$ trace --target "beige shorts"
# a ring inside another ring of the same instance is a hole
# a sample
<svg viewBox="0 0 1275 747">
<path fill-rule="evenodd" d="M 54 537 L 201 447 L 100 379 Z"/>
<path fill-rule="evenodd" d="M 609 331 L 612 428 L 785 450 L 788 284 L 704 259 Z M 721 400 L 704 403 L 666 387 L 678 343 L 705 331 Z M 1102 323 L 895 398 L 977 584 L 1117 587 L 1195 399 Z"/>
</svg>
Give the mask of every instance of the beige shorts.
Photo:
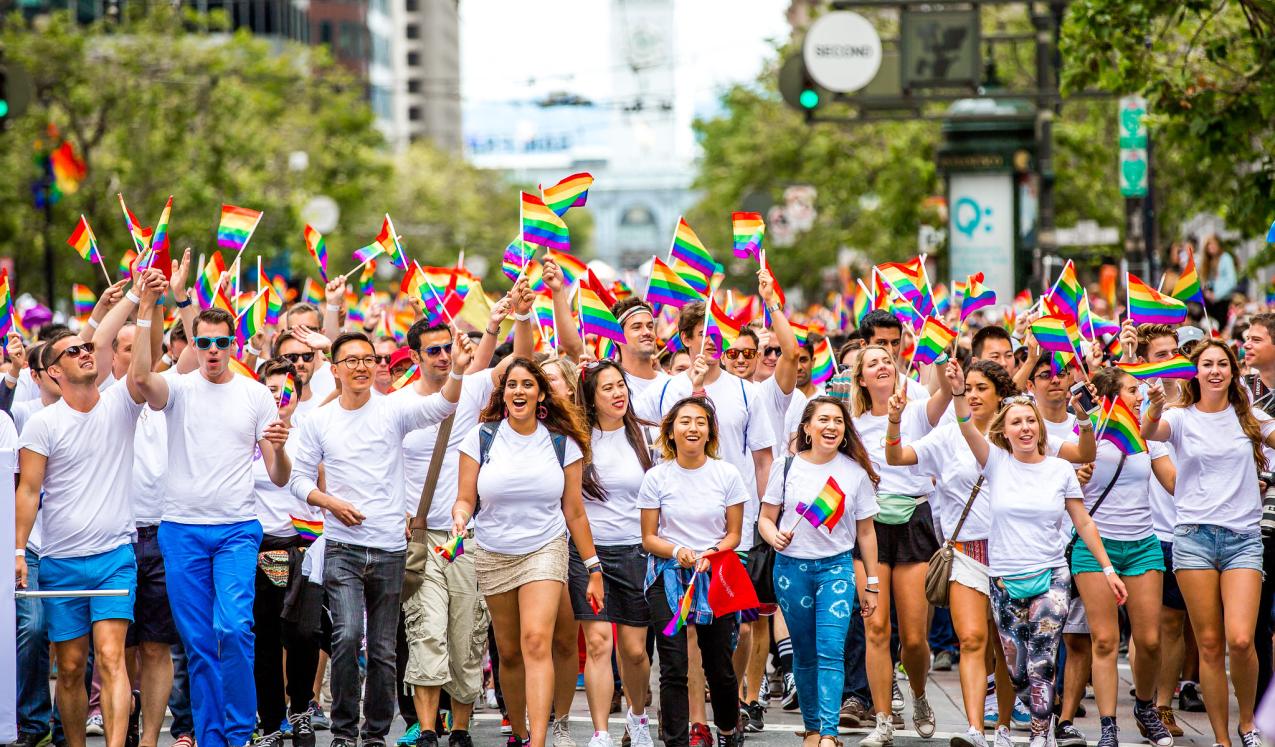
<svg viewBox="0 0 1275 747">
<path fill-rule="evenodd" d="M 480 694 L 482 683 L 482 657 L 487 644 L 488 613 L 485 602 L 477 590 L 475 562 L 471 554 L 463 554 L 450 564 L 432 552 L 428 558 L 421 588 L 404 604 L 405 634 L 408 647 L 408 657 L 404 680 L 407 685 L 442 687 L 457 703 L 472 704 Z M 429 544 L 443 544 L 449 537 L 449 532 L 432 530 L 427 533 Z"/>
<path fill-rule="evenodd" d="M 511 555 L 484 550 L 475 543 L 474 560 L 477 572 L 478 588 L 484 596 L 493 596 L 507 592 L 534 581 L 553 580 L 566 584 L 568 573 L 568 538 L 563 534 L 535 551 L 522 555 Z"/>
</svg>

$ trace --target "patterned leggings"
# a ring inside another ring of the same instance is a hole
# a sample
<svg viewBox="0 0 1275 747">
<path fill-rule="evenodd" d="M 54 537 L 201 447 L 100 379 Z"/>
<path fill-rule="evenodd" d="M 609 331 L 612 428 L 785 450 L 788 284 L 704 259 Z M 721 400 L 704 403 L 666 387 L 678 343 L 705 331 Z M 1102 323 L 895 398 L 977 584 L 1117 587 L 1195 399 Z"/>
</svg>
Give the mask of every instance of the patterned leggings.
<svg viewBox="0 0 1275 747">
<path fill-rule="evenodd" d="M 1031 734 L 1036 735 L 1046 732 L 1051 718 L 1057 653 L 1063 627 L 1068 613 L 1070 573 L 1064 566 L 1054 569 L 1048 592 L 1026 599 L 1014 599 L 995 580 L 990 587 L 995 619 L 1013 683 L 1020 701 L 1027 705 L 1031 714 Z"/>
</svg>

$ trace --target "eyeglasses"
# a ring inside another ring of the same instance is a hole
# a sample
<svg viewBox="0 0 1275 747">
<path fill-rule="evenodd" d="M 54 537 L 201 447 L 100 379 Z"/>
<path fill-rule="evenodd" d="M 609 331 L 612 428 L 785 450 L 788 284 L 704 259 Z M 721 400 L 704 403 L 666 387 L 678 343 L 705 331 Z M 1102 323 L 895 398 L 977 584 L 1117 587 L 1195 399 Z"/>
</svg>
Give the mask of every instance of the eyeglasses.
<svg viewBox="0 0 1275 747">
<path fill-rule="evenodd" d="M 366 368 L 373 368 L 376 362 L 376 356 L 356 357 L 352 356 L 341 359 L 338 363 L 343 366 L 348 370 L 354 370 L 361 367 Z"/>
<path fill-rule="evenodd" d="M 778 346 L 766 346 L 763 350 L 763 355 L 767 357 L 773 356 L 778 357 L 782 355 L 782 348 Z"/>
<path fill-rule="evenodd" d="M 281 357 L 285 358 L 295 365 L 297 362 L 303 361 L 308 363 L 313 361 L 315 354 L 312 350 L 311 352 L 299 353 L 282 354 Z"/>
<path fill-rule="evenodd" d="M 757 355 L 758 351 L 756 349 L 742 348 L 737 349 L 728 349 L 723 353 L 729 360 L 735 360 L 741 357 L 741 356 L 747 361 L 753 360 Z"/>
<path fill-rule="evenodd" d="M 234 342 L 234 338 L 229 336 L 221 336 L 213 337 L 201 336 L 194 339 L 196 347 L 200 350 L 208 350 L 215 344 L 219 350 L 224 350 L 229 348 Z"/>
<path fill-rule="evenodd" d="M 379 354 L 374 356 L 377 364 L 383 364 L 388 365 L 392 355 L 381 355 Z"/>
<path fill-rule="evenodd" d="M 450 353 L 452 349 L 452 342 L 428 346 L 423 349 L 424 354 L 429 357 L 435 357 L 443 353 Z"/>
<path fill-rule="evenodd" d="M 77 358 L 83 353 L 93 354 L 95 347 L 93 342 L 85 342 L 77 345 L 70 345 L 61 352 L 55 358 L 49 365 L 55 365 L 64 356 L 70 355 L 73 358 Z"/>
</svg>

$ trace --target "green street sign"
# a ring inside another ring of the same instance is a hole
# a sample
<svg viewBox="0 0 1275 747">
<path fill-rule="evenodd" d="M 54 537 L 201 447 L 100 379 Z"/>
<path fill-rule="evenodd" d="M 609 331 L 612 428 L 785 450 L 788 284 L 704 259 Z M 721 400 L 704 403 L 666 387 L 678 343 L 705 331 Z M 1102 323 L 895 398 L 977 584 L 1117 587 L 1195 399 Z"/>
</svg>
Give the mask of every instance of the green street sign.
<svg viewBox="0 0 1275 747">
<path fill-rule="evenodd" d="M 1138 96 L 1129 96 L 1119 99 L 1119 185 L 1121 194 L 1127 198 L 1145 197 L 1147 193 L 1147 179 L 1149 167 L 1147 154 L 1148 134 L 1145 122 L 1147 111 L 1146 99 Z"/>
</svg>

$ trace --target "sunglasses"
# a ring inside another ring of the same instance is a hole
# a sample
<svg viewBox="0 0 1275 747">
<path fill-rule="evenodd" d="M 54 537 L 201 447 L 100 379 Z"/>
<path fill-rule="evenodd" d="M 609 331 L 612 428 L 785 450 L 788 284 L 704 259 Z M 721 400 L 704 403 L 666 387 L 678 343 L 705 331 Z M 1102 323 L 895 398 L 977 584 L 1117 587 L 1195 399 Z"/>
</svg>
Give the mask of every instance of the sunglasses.
<svg viewBox="0 0 1275 747">
<path fill-rule="evenodd" d="M 763 350 L 763 355 L 767 357 L 773 356 L 778 357 L 782 355 L 782 348 L 778 346 L 766 346 Z"/>
<path fill-rule="evenodd" d="M 758 351 L 755 349 L 727 349 L 723 354 L 730 360 L 736 360 L 742 356 L 745 361 L 753 360 L 757 355 Z"/>
<path fill-rule="evenodd" d="M 303 361 L 308 363 L 313 361 L 315 354 L 312 350 L 311 352 L 299 353 L 284 354 L 281 356 L 294 364 Z"/>
<path fill-rule="evenodd" d="M 377 364 L 381 364 L 388 365 L 392 355 L 378 355 L 380 354 L 374 356 Z"/>
<path fill-rule="evenodd" d="M 215 344 L 219 350 L 224 350 L 229 348 L 234 342 L 234 338 L 229 336 L 221 336 L 213 337 L 201 336 L 194 339 L 196 347 L 200 350 L 208 350 Z"/>
<path fill-rule="evenodd" d="M 64 356 L 70 355 L 73 358 L 77 358 L 83 353 L 87 353 L 92 354 L 96 348 L 93 342 L 85 342 L 77 345 L 71 345 L 66 348 L 56 356 L 49 366 L 55 365 Z"/>
<path fill-rule="evenodd" d="M 442 353 L 446 353 L 450 354 L 453 344 L 450 342 L 447 343 L 428 346 L 423 349 L 424 354 L 429 357 L 436 357 Z"/>
</svg>

